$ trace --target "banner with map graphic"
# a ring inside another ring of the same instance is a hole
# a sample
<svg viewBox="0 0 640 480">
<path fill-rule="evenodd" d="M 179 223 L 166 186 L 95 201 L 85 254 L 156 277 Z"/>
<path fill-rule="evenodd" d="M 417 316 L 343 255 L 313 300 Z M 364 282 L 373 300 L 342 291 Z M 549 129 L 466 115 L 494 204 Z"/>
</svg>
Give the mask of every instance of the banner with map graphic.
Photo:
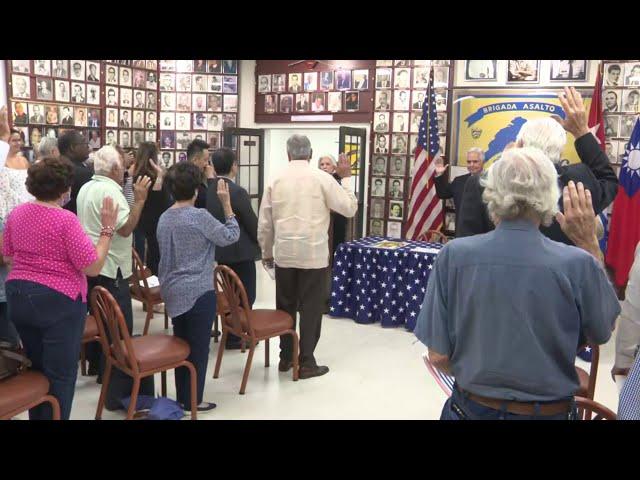
<svg viewBox="0 0 640 480">
<path fill-rule="evenodd" d="M 508 143 L 514 141 L 522 125 L 528 120 L 545 116 L 557 115 L 563 118 L 565 115 L 557 96 L 562 90 L 554 90 L 480 89 L 455 89 L 453 93 L 452 115 L 452 129 L 449 148 L 450 161 L 454 165 L 466 166 L 466 152 L 473 147 L 481 147 L 485 153 L 485 167 L 490 165 L 500 154 Z M 574 147 L 574 137 L 567 133 L 567 143 L 561 157 L 572 163 L 578 163 L 579 159 Z M 592 94 L 591 89 L 578 89 L 584 100 L 586 110 L 588 113 Z"/>
</svg>

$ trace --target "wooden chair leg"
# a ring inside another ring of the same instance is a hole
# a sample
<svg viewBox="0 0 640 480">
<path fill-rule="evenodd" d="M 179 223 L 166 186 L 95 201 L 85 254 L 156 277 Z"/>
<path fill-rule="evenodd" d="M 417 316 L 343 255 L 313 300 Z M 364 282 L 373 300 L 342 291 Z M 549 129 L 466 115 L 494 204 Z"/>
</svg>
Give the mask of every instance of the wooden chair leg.
<svg viewBox="0 0 640 480">
<path fill-rule="evenodd" d="M 47 402 L 51 405 L 52 413 L 52 420 L 61 420 L 61 413 L 60 406 L 58 401 L 54 396 L 50 395 L 46 395 L 43 399 L 43 403 Z"/>
<path fill-rule="evenodd" d="M 81 346 L 80 355 L 81 369 L 81 373 L 82 377 L 87 375 L 86 360 L 86 344 L 82 342 Z"/>
<path fill-rule="evenodd" d="M 149 330 L 150 322 L 153 317 L 153 307 L 150 303 L 145 303 L 147 309 L 147 313 L 143 333 L 143 335 L 147 335 Z"/>
<path fill-rule="evenodd" d="M 190 374 L 190 385 L 191 395 L 190 393 L 191 401 L 191 420 L 197 420 L 197 373 L 194 366 L 191 362 L 185 361 L 184 364 L 189 370 Z"/>
<path fill-rule="evenodd" d="M 213 377 L 214 379 L 218 378 L 223 354 L 225 348 L 226 340 L 228 335 L 228 331 L 223 327 L 222 338 L 219 346 L 215 369 L 214 368 L 214 373 Z"/>
<path fill-rule="evenodd" d="M 252 359 L 255 351 L 256 345 L 255 340 L 253 340 L 250 346 L 249 352 L 246 363 L 242 381 L 241 388 L 239 393 L 244 395 L 245 391 L 252 362 Z"/>
<path fill-rule="evenodd" d="M 167 397 L 167 378 L 166 371 L 162 371 L 161 374 L 161 396 L 163 397 Z"/>
<path fill-rule="evenodd" d="M 246 351 L 246 342 L 243 340 L 241 340 L 241 353 L 245 353 Z"/>
<path fill-rule="evenodd" d="M 269 367 L 270 366 L 269 357 L 269 343 L 270 339 L 268 337 L 265 341 L 265 367 Z"/>
<path fill-rule="evenodd" d="M 293 381 L 297 381 L 299 378 L 299 338 L 296 332 L 294 331 L 292 332 L 293 348 Z"/>
<path fill-rule="evenodd" d="M 213 330 L 214 343 L 218 343 L 219 339 L 219 329 L 218 331 L 219 323 L 219 315 L 216 315 L 214 321 L 214 332 Z"/>
<path fill-rule="evenodd" d="M 164 329 L 167 330 L 169 329 L 168 315 L 166 310 L 166 306 L 165 304 L 164 313 Z"/>
<path fill-rule="evenodd" d="M 141 379 L 140 377 L 134 377 L 133 382 L 133 386 L 130 399 L 130 403 L 128 408 L 126 420 L 132 420 L 136 409 L 138 395 L 140 387 Z"/>
<path fill-rule="evenodd" d="M 112 368 L 111 360 L 107 359 L 106 362 L 103 378 L 101 390 L 95 418 L 96 420 L 100 420 L 101 418 L 108 389 L 111 378 Z"/>
</svg>

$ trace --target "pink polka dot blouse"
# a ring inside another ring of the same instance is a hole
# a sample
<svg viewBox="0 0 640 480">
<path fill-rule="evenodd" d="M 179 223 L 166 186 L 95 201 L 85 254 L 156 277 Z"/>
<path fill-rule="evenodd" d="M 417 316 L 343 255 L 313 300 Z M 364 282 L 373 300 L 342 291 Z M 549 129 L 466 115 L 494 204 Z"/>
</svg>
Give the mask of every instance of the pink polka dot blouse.
<svg viewBox="0 0 640 480">
<path fill-rule="evenodd" d="M 33 203 L 26 203 L 15 208 L 9 215 L 5 225 L 3 244 L 3 256 L 13 257 L 13 265 L 6 281 L 23 280 L 39 283 L 66 295 L 75 300 L 80 295 L 85 303 L 87 298 L 87 280 L 82 270 L 97 260 L 96 250 L 91 240 L 84 231 L 77 217 L 69 211 Z"/>
</svg>

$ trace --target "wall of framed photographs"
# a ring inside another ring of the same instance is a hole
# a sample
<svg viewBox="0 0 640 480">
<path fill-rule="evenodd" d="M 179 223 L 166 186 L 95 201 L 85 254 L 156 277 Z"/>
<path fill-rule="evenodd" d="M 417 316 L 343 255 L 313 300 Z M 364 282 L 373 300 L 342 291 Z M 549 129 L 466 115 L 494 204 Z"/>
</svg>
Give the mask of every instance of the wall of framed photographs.
<svg viewBox="0 0 640 480">
<path fill-rule="evenodd" d="M 281 60 L 257 60 L 256 65 L 256 90 L 255 123 L 317 122 L 348 123 L 369 123 L 373 96 L 372 80 L 376 61 L 368 60 L 337 60 L 313 61 Z"/>
<path fill-rule="evenodd" d="M 372 128 L 369 173 L 367 228 L 367 235 L 384 236 L 398 238 L 402 237 L 402 228 L 407 216 L 406 208 L 409 200 L 411 172 L 413 168 L 415 150 L 418 138 L 418 131 L 429 78 L 430 66 L 434 66 L 434 86 L 440 138 L 439 138 L 442 155 L 446 153 L 446 138 L 448 123 L 448 100 L 451 83 L 451 60 L 376 60 L 376 67 L 374 79 L 375 91 L 374 105 L 371 122 Z"/>
</svg>

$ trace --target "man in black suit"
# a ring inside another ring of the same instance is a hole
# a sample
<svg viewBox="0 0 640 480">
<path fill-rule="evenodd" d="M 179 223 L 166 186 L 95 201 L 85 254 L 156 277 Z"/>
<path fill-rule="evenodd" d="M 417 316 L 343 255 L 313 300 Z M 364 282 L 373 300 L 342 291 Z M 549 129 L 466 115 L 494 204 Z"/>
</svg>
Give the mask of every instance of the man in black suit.
<svg viewBox="0 0 640 480">
<path fill-rule="evenodd" d="M 462 198 L 467 180 L 473 175 L 479 175 L 483 169 L 484 155 L 483 150 L 477 147 L 473 147 L 467 153 L 467 168 L 469 173 L 456 177 L 450 183 L 444 174 L 448 166 L 444 164 L 442 157 L 438 157 L 435 161 L 435 177 L 434 181 L 437 195 L 440 199 L 453 199 L 456 212 L 459 212 L 462 204 Z"/>
<path fill-rule="evenodd" d="M 554 163 L 558 172 L 561 187 L 567 186 L 569 181 L 582 182 L 591 193 L 594 211 L 597 215 L 607 208 L 614 200 L 618 187 L 618 179 L 605 154 L 601 149 L 595 137 L 589 129 L 587 115 L 581 96 L 573 87 L 565 88 L 565 93 L 559 95 L 561 104 L 566 114 L 566 120 L 554 119 L 576 138 L 575 147 L 582 164 L 564 165 L 560 160 L 560 153 L 564 144 L 560 145 L 557 133 L 552 130 L 554 125 L 546 119 L 537 119 L 524 125 L 518 135 L 517 146 L 534 146 L 543 150 Z M 459 237 L 489 232 L 495 228 L 482 201 L 483 188 L 478 177 L 471 177 L 466 184 L 457 221 Z M 570 245 L 574 245 L 561 229 L 556 220 L 548 227 L 540 227 L 541 232 L 549 238 Z M 559 201 L 561 211 L 563 204 Z M 535 138 L 535 143 L 530 141 Z"/>
<path fill-rule="evenodd" d="M 85 163 L 89 155 L 89 149 L 88 140 L 84 137 L 76 130 L 69 130 L 61 135 L 58 140 L 58 148 L 61 156 L 65 157 L 72 162 L 74 169 L 74 176 L 70 199 L 69 201 L 63 208 L 77 214 L 77 208 L 76 201 L 78 193 L 81 187 L 91 179 L 94 173 L 92 168 Z"/>
<path fill-rule="evenodd" d="M 70 111 L 69 107 L 63 107 L 62 112 L 61 124 L 64 125 L 72 125 L 74 124 L 73 117 L 70 112 Z"/>
<path fill-rule="evenodd" d="M 215 170 L 211 164 L 209 151 L 210 145 L 204 141 L 199 139 L 197 139 L 188 144 L 187 149 L 187 161 L 195 164 L 203 173 L 203 178 L 205 179 L 202 184 L 199 185 L 197 198 L 195 204 L 195 208 L 207 208 L 207 189 L 212 183 L 215 184 Z M 216 196 L 218 195 L 214 192 Z"/>
<path fill-rule="evenodd" d="M 30 123 L 39 124 L 43 124 L 44 122 L 44 116 L 41 112 L 41 108 L 40 105 L 34 104 L 32 104 L 31 108 L 32 114 L 30 118 Z"/>
<path fill-rule="evenodd" d="M 246 290 L 249 303 L 252 307 L 256 297 L 256 267 L 255 262 L 260 252 L 257 237 L 257 217 L 251 205 L 250 198 L 246 190 L 234 182 L 238 170 L 235 154 L 231 149 L 222 148 L 215 151 L 212 156 L 213 165 L 220 181 L 225 181 L 228 185 L 232 208 L 240 227 L 240 237 L 238 241 L 228 247 L 216 247 L 216 260 L 219 264 L 228 266 L 238 275 Z M 207 209 L 215 218 L 224 220 L 224 213 L 220 200 L 216 194 L 217 188 L 217 180 L 208 187 L 207 198 Z M 239 337 L 230 335 L 227 340 L 225 348 L 240 348 L 241 344 Z"/>
</svg>

